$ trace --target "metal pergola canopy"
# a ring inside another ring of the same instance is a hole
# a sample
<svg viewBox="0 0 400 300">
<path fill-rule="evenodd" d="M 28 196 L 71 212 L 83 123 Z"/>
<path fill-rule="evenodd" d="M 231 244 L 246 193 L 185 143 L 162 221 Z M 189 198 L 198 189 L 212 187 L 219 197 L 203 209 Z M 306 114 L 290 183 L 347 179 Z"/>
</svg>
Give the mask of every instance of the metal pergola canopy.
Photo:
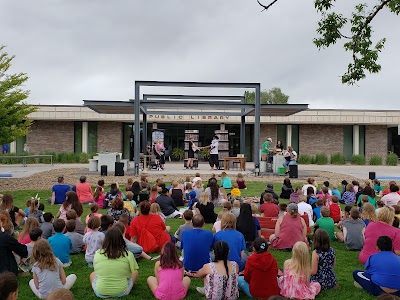
<svg viewBox="0 0 400 300">
<path fill-rule="evenodd" d="M 308 104 L 260 104 L 260 95 L 261 91 L 259 83 L 237 83 L 197 82 L 146 81 L 135 81 L 135 98 L 128 101 L 106 101 L 84 100 L 84 105 L 99 113 L 106 114 L 134 114 L 134 125 L 133 132 L 140 132 L 140 114 L 142 114 L 143 130 L 143 138 L 141 143 L 139 134 L 134 134 L 134 141 L 131 140 L 131 146 L 134 150 L 135 174 L 139 175 L 139 167 L 140 149 L 146 152 L 147 136 L 147 114 L 182 115 L 204 115 L 212 113 L 217 113 L 224 116 L 241 116 L 240 139 L 240 151 L 244 154 L 245 146 L 245 126 L 246 116 L 254 117 L 254 156 L 255 166 L 258 167 L 259 155 L 260 131 L 260 116 L 288 116 L 301 111 L 308 109 Z M 245 103 L 245 96 L 230 95 L 193 95 L 171 94 L 143 94 L 141 99 L 140 87 L 184 87 L 207 88 L 220 88 L 255 89 L 255 103 L 251 104 Z"/>
</svg>

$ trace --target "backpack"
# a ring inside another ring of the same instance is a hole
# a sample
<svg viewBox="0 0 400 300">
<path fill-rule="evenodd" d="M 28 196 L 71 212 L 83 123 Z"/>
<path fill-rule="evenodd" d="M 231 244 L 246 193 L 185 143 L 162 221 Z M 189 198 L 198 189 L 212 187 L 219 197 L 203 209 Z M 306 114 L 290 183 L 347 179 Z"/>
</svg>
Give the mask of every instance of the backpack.
<svg viewBox="0 0 400 300">
<path fill-rule="evenodd" d="M 143 226 L 139 223 L 141 226 L 141 230 L 139 235 L 138 233 L 138 236 L 137 243 L 142 247 L 144 252 L 151 253 L 155 252 L 158 248 L 158 245 L 155 238 L 146 228 L 148 224 L 152 217 L 151 216 L 145 226 Z"/>
</svg>

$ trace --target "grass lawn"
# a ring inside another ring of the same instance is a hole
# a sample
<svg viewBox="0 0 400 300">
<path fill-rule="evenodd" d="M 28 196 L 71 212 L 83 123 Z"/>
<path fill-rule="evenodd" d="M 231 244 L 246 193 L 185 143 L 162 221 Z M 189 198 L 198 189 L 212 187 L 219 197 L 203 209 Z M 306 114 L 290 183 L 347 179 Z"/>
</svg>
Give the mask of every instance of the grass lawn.
<svg viewBox="0 0 400 300">
<path fill-rule="evenodd" d="M 353 284 L 352 272 L 356 269 L 362 269 L 363 266 L 358 262 L 358 251 L 348 251 L 340 242 L 333 242 L 332 245 L 336 252 L 337 265 L 335 270 L 337 275 L 339 287 L 337 289 L 323 292 L 316 298 L 321 299 L 332 299 L 336 300 L 341 299 L 376 299 L 363 291 L 355 288 Z M 94 294 L 90 285 L 89 279 L 89 275 L 93 270 L 88 268 L 83 253 L 82 254 L 71 256 L 73 262 L 72 266 L 65 269 L 67 275 L 72 273 L 76 274 L 78 278 L 72 290 L 76 299 L 99 299 Z M 147 276 L 153 275 L 154 262 L 143 260 L 139 260 L 139 277 L 130 295 L 124 299 L 155 299 L 147 286 Z M 34 190 L 30 191 L 18 191 L 10 193 L 15 196 L 14 204 L 20 208 L 25 209 L 25 201 L 38 194 L 42 200 L 47 199 L 50 195 L 50 191 L 46 190 Z M 34 299 L 35 297 L 28 285 L 31 276 L 20 278 L 19 299 Z M 241 195 L 248 196 L 259 196 L 265 187 L 265 183 L 259 182 L 247 182 L 248 189 L 243 191 Z M 202 299 L 201 295 L 196 292 L 196 286 L 203 286 L 202 280 L 198 279 L 192 279 L 191 287 L 187 295 L 186 299 Z M 284 261 L 290 257 L 292 253 L 270 250 L 278 262 L 279 267 L 282 268 Z M 171 226 L 171 232 L 175 232 L 183 220 L 169 219 L 166 224 Z M 55 214 L 60 206 L 50 206 L 47 201 L 43 201 L 46 206 L 45 211 Z M 281 183 L 274 183 L 274 189 L 279 195 L 281 187 Z M 86 205 L 83 217 L 89 213 L 89 209 Z M 242 292 L 240 299 L 248 298 Z M 206 225 L 206 229 L 211 230 L 212 225 Z M 124 190 L 124 186 L 120 189 Z"/>
</svg>

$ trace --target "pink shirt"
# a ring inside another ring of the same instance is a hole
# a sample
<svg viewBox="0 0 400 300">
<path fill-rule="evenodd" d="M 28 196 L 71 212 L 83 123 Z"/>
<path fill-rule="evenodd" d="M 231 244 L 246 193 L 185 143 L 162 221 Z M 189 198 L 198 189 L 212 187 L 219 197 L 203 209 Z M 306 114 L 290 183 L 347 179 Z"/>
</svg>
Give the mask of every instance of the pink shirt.
<svg viewBox="0 0 400 300">
<path fill-rule="evenodd" d="M 373 254 L 377 253 L 376 244 L 378 238 L 383 235 L 387 236 L 391 238 L 393 242 L 393 250 L 400 251 L 400 229 L 394 227 L 382 222 L 371 222 L 367 227 L 364 235 L 365 237 L 364 246 L 359 256 L 359 261 L 363 264 L 365 264 L 369 257 Z"/>
<path fill-rule="evenodd" d="M 386 206 L 392 207 L 393 205 L 397 205 L 397 204 L 400 200 L 400 195 L 396 192 L 392 192 L 386 195 L 381 198 L 381 202 L 382 200 Z"/>
<path fill-rule="evenodd" d="M 85 182 L 83 183 L 77 183 L 76 186 L 76 191 L 78 198 L 81 203 L 91 201 L 93 201 L 93 197 L 91 185 L 89 183 Z"/>
<path fill-rule="evenodd" d="M 287 214 L 282 217 L 283 218 L 282 222 L 280 226 L 280 234 L 276 239 L 272 241 L 271 247 L 275 249 L 293 248 L 294 244 L 298 241 L 304 241 L 303 230 L 303 224 L 301 221 L 302 218 L 299 214 L 296 218 L 292 218 L 291 214 Z"/>
<path fill-rule="evenodd" d="M 18 239 L 18 242 L 25 245 L 30 243 L 31 242 L 30 235 L 29 234 L 25 235 L 22 239 Z"/>
</svg>

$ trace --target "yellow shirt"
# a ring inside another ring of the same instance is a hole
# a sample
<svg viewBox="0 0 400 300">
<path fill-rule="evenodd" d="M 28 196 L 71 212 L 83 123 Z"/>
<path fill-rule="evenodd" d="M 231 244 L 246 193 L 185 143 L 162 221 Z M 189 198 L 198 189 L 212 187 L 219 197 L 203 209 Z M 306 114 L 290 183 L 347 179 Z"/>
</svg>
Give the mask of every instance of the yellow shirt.
<svg viewBox="0 0 400 300">
<path fill-rule="evenodd" d="M 239 197 L 241 196 L 241 192 L 239 188 L 232 188 L 231 192 L 231 196 L 234 197 Z"/>
</svg>

